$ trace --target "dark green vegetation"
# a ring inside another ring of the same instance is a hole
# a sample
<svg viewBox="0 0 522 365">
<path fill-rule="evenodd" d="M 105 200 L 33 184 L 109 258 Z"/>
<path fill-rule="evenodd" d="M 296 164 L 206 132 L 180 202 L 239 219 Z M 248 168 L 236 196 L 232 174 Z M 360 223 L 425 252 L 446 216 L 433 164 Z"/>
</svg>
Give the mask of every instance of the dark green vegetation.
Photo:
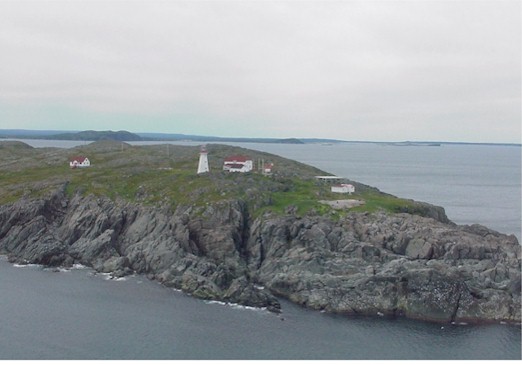
<svg viewBox="0 0 522 365">
<path fill-rule="evenodd" d="M 277 139 L 279 138 L 244 138 L 222 137 L 159 133 L 141 133 L 137 134 L 126 131 L 95 131 L 91 130 L 87 131 L 75 132 L 20 130 L 6 130 L 0 129 L 0 138 L 35 139 L 64 140 L 98 141 L 103 140 L 128 141 L 188 141 L 212 143 L 234 142 L 269 143 L 296 144 L 303 144 L 304 142 L 295 138 Z M 332 142 L 335 140 L 327 140 Z"/>
<path fill-rule="evenodd" d="M 350 196 L 330 192 L 330 185 L 318 182 L 314 176 L 327 174 L 313 167 L 266 153 L 222 145 L 207 145 L 211 173 L 200 176 L 196 174 L 199 152 L 199 147 L 176 146 L 172 145 L 136 146 L 114 141 L 101 141 L 72 149 L 44 148 L 35 149 L 21 142 L 0 142 L 0 204 L 10 203 L 23 197 L 36 198 L 65 185 L 67 194 L 92 194 L 147 205 L 161 206 L 174 209 L 179 205 L 203 206 L 216 201 L 241 199 L 246 201 L 253 217 L 269 211 L 280 214 L 291 212 L 299 215 L 310 214 L 330 215 L 336 219 L 347 210 L 339 211 L 319 202 L 319 200 L 356 199 L 365 201 L 364 205 L 350 210 L 372 212 L 382 209 L 389 212 L 409 212 L 423 215 L 422 207 L 413 201 L 400 199 L 359 183 L 349 182 L 356 186 L 356 193 Z M 246 174 L 223 172 L 222 165 L 224 158 L 232 154 L 243 154 L 252 158 L 256 166 L 259 160 L 275 163 L 273 173 L 270 177 L 254 171 Z M 85 155 L 91 160 L 91 168 L 70 169 L 68 163 L 70 156 Z"/>
<path fill-rule="evenodd" d="M 66 140 L 96 141 L 104 140 L 125 141 L 140 141 L 144 139 L 138 135 L 131 133 L 127 131 L 96 131 L 90 130 L 74 133 L 66 133 L 48 136 L 47 139 Z"/>
</svg>

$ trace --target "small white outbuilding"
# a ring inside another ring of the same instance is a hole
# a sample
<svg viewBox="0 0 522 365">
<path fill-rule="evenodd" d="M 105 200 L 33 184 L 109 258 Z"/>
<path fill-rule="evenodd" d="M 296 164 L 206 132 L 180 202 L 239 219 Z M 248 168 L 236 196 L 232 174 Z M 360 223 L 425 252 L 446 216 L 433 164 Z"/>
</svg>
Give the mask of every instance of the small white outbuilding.
<svg viewBox="0 0 522 365">
<path fill-rule="evenodd" d="M 331 192 L 340 193 L 346 193 L 351 194 L 355 192 L 355 187 L 351 184 L 341 184 L 337 185 L 333 185 L 331 188 Z"/>
<path fill-rule="evenodd" d="M 71 168 L 83 168 L 90 167 L 90 161 L 87 157 L 83 156 L 74 156 L 76 157 L 72 157 L 69 161 L 69 164 Z"/>
</svg>

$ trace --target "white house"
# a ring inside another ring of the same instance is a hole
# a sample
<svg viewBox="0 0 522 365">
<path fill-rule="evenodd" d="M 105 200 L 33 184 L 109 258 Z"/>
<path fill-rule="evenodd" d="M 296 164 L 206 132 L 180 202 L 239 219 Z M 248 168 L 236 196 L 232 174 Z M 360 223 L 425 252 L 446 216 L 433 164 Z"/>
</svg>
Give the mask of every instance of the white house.
<svg viewBox="0 0 522 365">
<path fill-rule="evenodd" d="M 248 157 L 239 155 L 230 156 L 225 158 L 223 166 L 223 171 L 234 172 L 239 172 L 243 173 L 248 172 L 253 170 L 253 160 Z"/>
<path fill-rule="evenodd" d="M 347 193 L 351 194 L 351 193 L 355 192 L 355 188 L 353 185 L 349 184 L 341 184 L 337 185 L 333 185 L 331 188 L 331 192 L 340 193 Z"/>
<path fill-rule="evenodd" d="M 90 167 L 90 162 L 88 158 L 84 156 L 75 156 L 70 159 L 69 162 L 71 168 L 81 168 Z"/>
</svg>

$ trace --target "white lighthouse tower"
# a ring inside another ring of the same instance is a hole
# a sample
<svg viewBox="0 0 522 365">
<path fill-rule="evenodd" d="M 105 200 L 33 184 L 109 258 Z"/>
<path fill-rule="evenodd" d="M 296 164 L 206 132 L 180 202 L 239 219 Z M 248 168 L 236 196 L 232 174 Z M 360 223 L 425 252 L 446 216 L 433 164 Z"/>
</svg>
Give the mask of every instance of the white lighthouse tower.
<svg viewBox="0 0 522 365">
<path fill-rule="evenodd" d="M 206 146 L 201 146 L 200 150 L 200 154 L 198 166 L 197 174 L 201 174 L 209 172 L 208 155 L 208 153 L 205 147 Z"/>
</svg>

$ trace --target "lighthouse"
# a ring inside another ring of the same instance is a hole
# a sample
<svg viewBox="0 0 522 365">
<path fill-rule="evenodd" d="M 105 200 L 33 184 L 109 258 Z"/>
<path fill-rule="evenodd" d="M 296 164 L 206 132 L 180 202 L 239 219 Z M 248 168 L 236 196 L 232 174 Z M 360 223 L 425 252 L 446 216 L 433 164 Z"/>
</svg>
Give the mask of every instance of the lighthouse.
<svg viewBox="0 0 522 365">
<path fill-rule="evenodd" d="M 201 174 L 209 172 L 208 155 L 208 153 L 205 147 L 206 146 L 201 146 L 198 167 L 197 174 Z"/>
</svg>

